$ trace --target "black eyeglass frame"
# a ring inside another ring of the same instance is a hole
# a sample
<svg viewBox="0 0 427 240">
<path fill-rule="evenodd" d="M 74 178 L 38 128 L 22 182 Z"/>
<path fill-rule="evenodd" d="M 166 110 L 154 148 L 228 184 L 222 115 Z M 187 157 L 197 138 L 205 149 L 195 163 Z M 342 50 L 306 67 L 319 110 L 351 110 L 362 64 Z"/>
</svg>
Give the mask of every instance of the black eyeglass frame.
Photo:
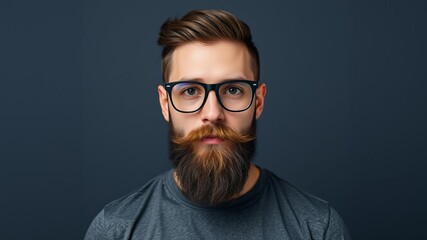
<svg viewBox="0 0 427 240">
<path fill-rule="evenodd" d="M 259 83 L 251 80 L 228 80 L 230 81 L 225 81 L 220 83 L 214 84 L 206 84 L 201 82 L 195 81 L 180 81 L 165 83 L 163 85 L 169 96 L 171 100 L 172 105 L 176 111 L 183 113 L 193 113 L 199 111 L 205 104 L 208 97 L 210 91 L 214 90 L 216 96 L 218 101 L 223 108 L 228 111 L 233 112 L 242 112 L 247 110 L 252 105 L 255 93 Z M 174 86 L 182 83 L 192 83 L 197 84 L 203 87 L 205 91 L 205 95 L 202 103 L 200 107 L 195 110 L 191 111 L 183 111 L 178 109 L 174 104 L 172 98 L 172 90 Z M 251 100 L 247 107 L 245 109 L 241 110 L 231 110 L 225 107 L 220 97 L 219 92 L 218 92 L 221 86 L 225 84 L 233 83 L 234 82 L 243 82 L 248 84 L 251 86 L 252 94 Z"/>
</svg>

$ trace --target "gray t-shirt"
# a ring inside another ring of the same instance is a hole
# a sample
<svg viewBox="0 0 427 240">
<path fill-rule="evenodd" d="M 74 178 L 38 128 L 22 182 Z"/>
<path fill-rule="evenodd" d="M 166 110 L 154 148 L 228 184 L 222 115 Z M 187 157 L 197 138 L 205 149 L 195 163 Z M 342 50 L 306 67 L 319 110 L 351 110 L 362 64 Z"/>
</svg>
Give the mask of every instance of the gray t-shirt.
<svg viewBox="0 0 427 240">
<path fill-rule="evenodd" d="M 173 179 L 173 171 L 171 170 L 155 178 L 138 190 L 107 205 L 96 217 L 91 224 L 85 236 L 85 240 L 120 239 L 260 239 L 351 239 L 344 223 L 338 214 L 327 202 L 297 189 L 267 170 L 261 169 L 260 176 L 256 184 L 249 192 L 235 200 L 214 207 L 197 205 L 187 199 L 182 193 Z"/>
</svg>

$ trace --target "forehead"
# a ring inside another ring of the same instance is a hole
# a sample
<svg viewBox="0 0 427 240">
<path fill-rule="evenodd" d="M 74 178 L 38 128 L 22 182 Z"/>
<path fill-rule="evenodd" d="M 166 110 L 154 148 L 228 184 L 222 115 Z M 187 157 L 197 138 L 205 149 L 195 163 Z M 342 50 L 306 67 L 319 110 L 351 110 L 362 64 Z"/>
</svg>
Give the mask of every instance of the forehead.
<svg viewBox="0 0 427 240">
<path fill-rule="evenodd" d="M 254 75 L 251 66 L 250 54 L 244 44 L 232 41 L 217 41 L 211 43 L 191 42 L 177 47 L 172 54 L 171 63 L 170 81 L 189 80 L 199 80 L 205 82 L 216 82 L 227 79 L 254 79 Z"/>
</svg>

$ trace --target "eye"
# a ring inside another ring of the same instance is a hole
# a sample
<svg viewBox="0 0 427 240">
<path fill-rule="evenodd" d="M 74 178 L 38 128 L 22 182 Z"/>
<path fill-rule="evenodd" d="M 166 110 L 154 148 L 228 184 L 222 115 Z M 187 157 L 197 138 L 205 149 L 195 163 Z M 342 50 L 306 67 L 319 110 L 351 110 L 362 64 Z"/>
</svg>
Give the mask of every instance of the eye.
<svg viewBox="0 0 427 240">
<path fill-rule="evenodd" d="M 191 87 L 186 89 L 183 91 L 183 94 L 190 96 L 192 96 L 196 94 L 198 90 L 195 88 Z"/>
<path fill-rule="evenodd" d="M 204 93 L 204 91 L 203 87 L 198 84 L 189 82 L 183 82 L 175 85 L 173 89 L 172 88 L 172 93 L 175 97 L 179 97 L 185 99 L 192 99 L 202 97 Z"/>
<path fill-rule="evenodd" d="M 225 92 L 227 94 L 235 95 L 243 93 L 242 92 L 242 90 L 240 88 L 236 87 L 228 87 Z"/>
</svg>

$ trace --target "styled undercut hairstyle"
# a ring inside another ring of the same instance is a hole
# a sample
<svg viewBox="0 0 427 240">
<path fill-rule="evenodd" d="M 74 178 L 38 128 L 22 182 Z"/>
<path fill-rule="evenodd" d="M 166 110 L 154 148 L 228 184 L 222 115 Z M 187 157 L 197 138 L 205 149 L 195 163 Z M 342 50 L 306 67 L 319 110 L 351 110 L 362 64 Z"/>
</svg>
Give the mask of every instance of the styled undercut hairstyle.
<svg viewBox="0 0 427 240">
<path fill-rule="evenodd" d="M 255 77 L 253 80 L 259 81 L 260 76 L 260 64 L 258 51 L 252 40 L 250 29 L 248 25 L 227 11 L 219 10 L 194 10 L 189 12 L 181 18 L 168 19 L 161 27 L 158 40 L 158 44 L 163 47 L 162 54 L 162 74 L 163 82 L 168 82 L 171 70 L 171 57 L 174 50 L 183 44 L 196 41 L 208 44 L 220 40 L 226 40 L 239 42 L 245 45 L 251 57 L 251 67 Z"/>
</svg>

